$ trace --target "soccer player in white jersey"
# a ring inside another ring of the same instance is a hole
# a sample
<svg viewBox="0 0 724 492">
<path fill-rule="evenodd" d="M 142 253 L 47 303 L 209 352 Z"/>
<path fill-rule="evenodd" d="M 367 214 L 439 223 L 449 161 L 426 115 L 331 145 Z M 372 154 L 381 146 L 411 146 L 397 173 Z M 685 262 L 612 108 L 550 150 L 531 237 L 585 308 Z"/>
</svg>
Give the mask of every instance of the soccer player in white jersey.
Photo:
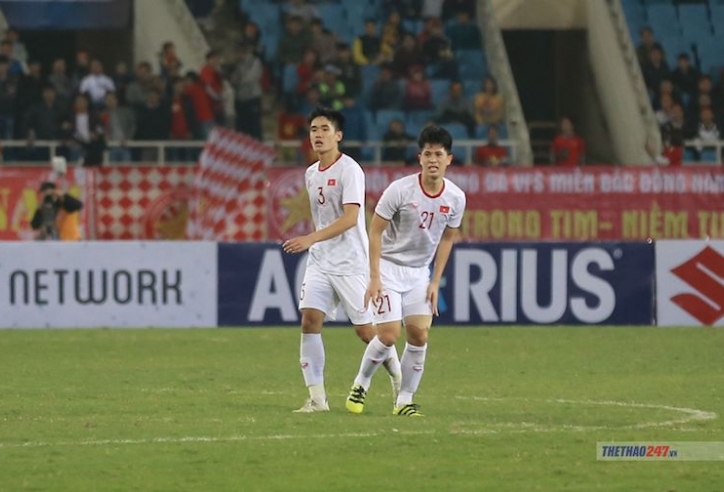
<svg viewBox="0 0 724 492">
<path fill-rule="evenodd" d="M 466 205 L 466 197 L 461 189 L 444 177 L 446 169 L 452 161 L 452 137 L 446 129 L 434 125 L 423 128 L 418 141 L 421 172 L 395 181 L 388 186 L 376 206 L 369 233 L 370 249 L 370 280 L 364 302 L 372 301 L 377 333 L 365 350 L 358 373 L 346 402 L 346 409 L 353 413 L 362 413 L 365 399 L 374 373 L 400 335 L 403 320 L 406 331 L 406 345 L 401 359 L 402 371 L 401 388 L 393 409 L 393 414 L 404 416 L 422 416 L 413 398 L 423 374 L 429 330 L 433 314 L 438 315 L 438 293 L 440 281 L 458 232 Z M 429 268 L 434 258 L 432 277 Z"/>
<path fill-rule="evenodd" d="M 300 363 L 305 383 L 309 391 L 309 398 L 302 407 L 294 412 L 309 413 L 329 410 L 324 382 L 325 351 L 321 334 L 325 314 L 331 316 L 340 302 L 361 340 L 367 343 L 374 337 L 373 315 L 364 299 L 368 282 L 368 240 L 365 221 L 365 177 L 359 163 L 339 151 L 339 143 L 343 137 L 344 116 L 340 112 L 326 108 L 317 108 L 308 118 L 310 140 L 319 159 L 306 170 L 305 179 L 315 231 L 307 235 L 293 238 L 284 242 L 283 248 L 286 253 L 300 253 L 309 249 L 307 266 L 300 293 L 301 328 Z M 390 347 L 381 360 L 390 374 L 395 398 L 401 381 L 400 364 L 395 347 Z"/>
</svg>

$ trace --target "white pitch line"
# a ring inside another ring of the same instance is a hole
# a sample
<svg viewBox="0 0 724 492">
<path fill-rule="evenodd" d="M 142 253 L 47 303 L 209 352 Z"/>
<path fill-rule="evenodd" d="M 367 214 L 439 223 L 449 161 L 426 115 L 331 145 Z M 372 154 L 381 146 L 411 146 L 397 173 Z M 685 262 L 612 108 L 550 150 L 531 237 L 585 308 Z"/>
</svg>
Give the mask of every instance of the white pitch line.
<svg viewBox="0 0 724 492">
<path fill-rule="evenodd" d="M 655 422 L 646 422 L 616 427 L 608 426 L 576 426 L 564 424 L 551 429 L 562 429 L 574 431 L 613 430 L 627 430 L 657 427 L 667 427 L 699 421 L 714 420 L 719 417 L 716 413 L 693 408 L 632 402 L 558 399 L 542 399 L 538 400 L 527 398 L 502 398 L 467 396 L 456 396 L 457 399 L 465 399 L 479 401 L 494 401 L 498 402 L 514 400 L 532 402 L 536 401 L 546 403 L 581 405 L 612 406 L 628 408 L 639 408 L 663 410 L 683 413 L 689 415 L 678 419 Z"/>
<path fill-rule="evenodd" d="M 48 442 L 44 441 L 33 441 L 21 443 L 0 443 L 0 449 L 7 448 L 28 448 L 51 447 L 135 445 L 154 444 L 210 443 L 216 443 L 264 440 L 279 441 L 299 439 L 321 439 L 344 438 L 370 438 L 390 434 L 375 432 L 373 433 L 349 433 L 327 434 L 294 435 L 288 434 L 264 435 L 241 435 L 222 437 L 190 436 L 180 437 L 164 437 L 137 439 L 115 439 Z M 434 431 L 408 431 L 400 432 L 394 428 L 391 433 L 402 435 L 423 435 L 434 434 Z"/>
</svg>

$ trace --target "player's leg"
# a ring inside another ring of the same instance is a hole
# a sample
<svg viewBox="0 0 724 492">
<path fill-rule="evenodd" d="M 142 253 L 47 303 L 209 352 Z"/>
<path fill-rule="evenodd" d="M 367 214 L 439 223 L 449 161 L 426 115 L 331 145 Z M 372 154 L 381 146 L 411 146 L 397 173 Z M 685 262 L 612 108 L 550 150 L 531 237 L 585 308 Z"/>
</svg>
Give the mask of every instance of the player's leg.
<svg viewBox="0 0 724 492">
<path fill-rule="evenodd" d="M 368 343 L 367 349 L 374 353 L 375 360 L 380 361 L 389 374 L 394 398 L 396 398 L 401 382 L 401 372 L 398 354 L 394 346 L 381 346 L 376 336 L 376 330 L 373 324 L 374 317 L 372 309 L 364 305 L 364 294 L 367 287 L 368 279 L 366 274 L 331 277 L 336 294 L 355 329 L 359 338 Z M 368 388 L 356 389 L 356 395 L 358 414 L 362 411 L 364 399 Z"/>
<path fill-rule="evenodd" d="M 306 413 L 329 410 L 324 383 L 325 351 L 321 333 L 325 314 L 330 311 L 334 303 L 334 293 L 331 283 L 326 275 L 311 269 L 307 269 L 300 294 L 299 308 L 301 313 L 300 365 L 305 383 L 309 391 L 309 399 L 295 412 Z"/>
<path fill-rule="evenodd" d="M 432 312 L 430 304 L 426 299 L 427 295 L 427 282 L 417 284 L 414 288 L 403 295 L 403 313 L 406 332 L 406 343 L 401 360 L 402 372 L 402 380 L 401 389 L 392 413 L 403 416 L 421 416 L 418 405 L 413 402 L 413 397 L 418 388 L 423 375 L 426 356 L 429 329 L 432 322 Z"/>
<path fill-rule="evenodd" d="M 367 346 L 361 360 L 359 369 L 346 403 L 346 408 L 353 413 L 362 413 L 364 406 L 364 400 L 371 384 L 371 379 L 380 366 L 384 365 L 390 373 L 394 401 L 397 397 L 401 383 L 401 369 L 395 345 L 401 330 L 401 296 L 397 292 L 384 290 L 381 298 L 373 301 L 372 311 L 374 312 L 377 331 L 376 335 Z"/>
</svg>

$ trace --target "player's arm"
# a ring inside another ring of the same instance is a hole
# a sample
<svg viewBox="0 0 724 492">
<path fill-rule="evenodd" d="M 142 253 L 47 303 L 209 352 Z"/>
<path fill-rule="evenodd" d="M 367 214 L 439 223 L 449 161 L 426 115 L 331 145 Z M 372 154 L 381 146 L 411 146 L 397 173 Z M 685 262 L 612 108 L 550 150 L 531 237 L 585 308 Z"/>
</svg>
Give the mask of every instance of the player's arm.
<svg viewBox="0 0 724 492">
<path fill-rule="evenodd" d="M 452 248 L 459 235 L 459 229 L 455 228 L 447 227 L 442 236 L 436 252 L 432 277 L 428 289 L 427 297 L 432 306 L 433 313 L 439 317 L 438 306 L 438 294 L 440 282 L 445 268 L 450 256 Z"/>
<path fill-rule="evenodd" d="M 381 238 L 384 231 L 387 227 L 390 221 L 375 213 L 372 219 L 368 233 L 369 237 L 369 253 L 370 275 L 369 285 L 365 294 L 364 305 L 368 306 L 370 299 L 377 299 L 381 294 L 382 285 L 381 284 L 380 266 L 381 250 Z"/>
<path fill-rule="evenodd" d="M 343 214 L 328 226 L 304 236 L 295 237 L 287 241 L 283 245 L 284 251 L 288 253 L 300 253 L 305 251 L 318 242 L 327 240 L 338 236 L 356 225 L 358 218 L 360 205 L 355 203 L 347 203 L 343 205 Z"/>
</svg>

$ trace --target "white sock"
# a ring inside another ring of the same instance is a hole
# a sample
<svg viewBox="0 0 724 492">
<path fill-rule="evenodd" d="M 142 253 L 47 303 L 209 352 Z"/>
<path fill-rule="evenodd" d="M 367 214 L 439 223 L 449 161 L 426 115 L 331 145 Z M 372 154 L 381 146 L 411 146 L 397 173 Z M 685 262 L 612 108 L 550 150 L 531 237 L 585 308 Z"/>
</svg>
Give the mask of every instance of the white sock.
<svg viewBox="0 0 724 492">
<path fill-rule="evenodd" d="M 355 379 L 355 384 L 361 385 L 367 391 L 371 383 L 371 378 L 379 367 L 389 356 L 389 348 L 382 343 L 376 335 L 368 344 L 364 353 L 361 363 L 358 375 Z"/>
<path fill-rule="evenodd" d="M 427 344 L 421 347 L 414 346 L 406 343 L 404 351 L 401 359 L 402 377 L 401 389 L 398 397 L 396 406 L 398 407 L 412 403 L 412 399 L 414 394 L 417 390 L 424 371 L 424 365 L 426 354 Z"/>
<path fill-rule="evenodd" d="M 324 379 L 325 351 L 321 334 L 308 334 L 302 333 L 300 347 L 300 364 L 306 386 L 308 387 L 312 398 L 320 402 L 326 401 L 326 394 L 324 388 Z"/>
<path fill-rule="evenodd" d="M 401 378 L 401 367 L 400 360 L 397 353 L 395 345 L 389 346 L 388 358 L 382 363 L 392 379 L 399 382 Z"/>
</svg>

